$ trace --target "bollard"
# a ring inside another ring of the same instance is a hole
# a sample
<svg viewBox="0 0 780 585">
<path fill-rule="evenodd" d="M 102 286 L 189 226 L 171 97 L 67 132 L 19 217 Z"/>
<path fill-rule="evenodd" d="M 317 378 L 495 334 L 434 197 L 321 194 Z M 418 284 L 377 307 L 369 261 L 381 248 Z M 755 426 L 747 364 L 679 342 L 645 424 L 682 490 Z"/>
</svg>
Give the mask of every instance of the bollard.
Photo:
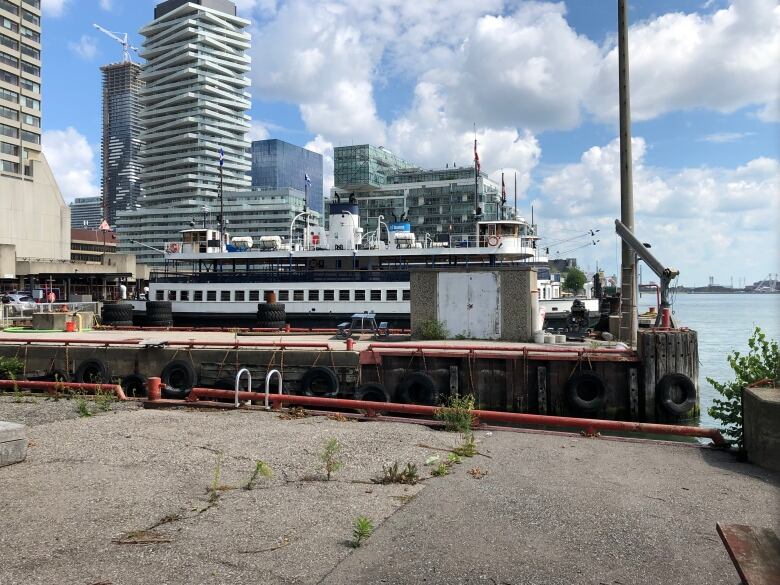
<svg viewBox="0 0 780 585">
<path fill-rule="evenodd" d="M 161 378 L 157 377 L 150 377 L 147 381 L 147 401 L 156 401 L 161 400 Z"/>
<path fill-rule="evenodd" d="M 670 329 L 671 325 L 671 309 L 668 307 L 663 307 L 661 314 L 661 327 L 665 329 Z"/>
<path fill-rule="evenodd" d="M 291 331 L 291 325 L 288 323 L 286 323 L 284 327 L 284 331 L 287 333 L 290 333 Z"/>
<path fill-rule="evenodd" d="M 354 350 L 355 342 L 352 338 L 347 338 L 346 341 L 346 350 L 348 351 L 352 351 Z"/>
</svg>

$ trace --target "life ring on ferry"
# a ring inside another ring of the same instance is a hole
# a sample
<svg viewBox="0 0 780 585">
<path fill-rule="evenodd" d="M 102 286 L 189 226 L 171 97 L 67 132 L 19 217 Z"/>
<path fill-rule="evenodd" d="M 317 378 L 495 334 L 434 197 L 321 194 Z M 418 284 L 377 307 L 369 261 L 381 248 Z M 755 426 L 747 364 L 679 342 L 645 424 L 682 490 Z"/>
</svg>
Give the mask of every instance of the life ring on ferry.
<svg viewBox="0 0 780 585">
<path fill-rule="evenodd" d="M 172 254 L 179 253 L 180 251 L 180 246 L 179 244 L 174 242 L 175 243 L 169 243 L 167 247 L 167 252 Z"/>
<path fill-rule="evenodd" d="M 316 269 L 317 267 L 317 259 L 313 258 L 311 258 L 308 263 L 309 269 L 312 270 Z"/>
<path fill-rule="evenodd" d="M 587 370 L 577 373 L 568 380 L 565 386 L 565 394 L 567 399 L 571 406 L 582 412 L 587 413 L 597 412 L 602 406 L 604 401 L 606 389 L 604 380 L 594 371 Z"/>
<path fill-rule="evenodd" d="M 663 376 L 656 386 L 656 398 L 660 406 L 669 414 L 676 416 L 683 416 L 690 412 L 694 407 L 696 403 L 696 390 L 695 385 L 689 377 L 683 374 L 677 373 L 671 373 Z"/>
<path fill-rule="evenodd" d="M 496 247 L 499 244 L 500 240 L 500 236 L 494 235 L 490 235 L 487 240 L 488 246 L 492 247 Z"/>
</svg>

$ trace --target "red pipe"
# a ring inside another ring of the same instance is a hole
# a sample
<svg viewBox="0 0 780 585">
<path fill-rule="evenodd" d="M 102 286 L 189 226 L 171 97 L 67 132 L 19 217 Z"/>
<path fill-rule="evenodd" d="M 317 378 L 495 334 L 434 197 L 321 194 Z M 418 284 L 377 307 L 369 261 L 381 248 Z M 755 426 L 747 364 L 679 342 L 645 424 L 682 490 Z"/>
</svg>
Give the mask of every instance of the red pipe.
<svg viewBox="0 0 780 585">
<path fill-rule="evenodd" d="M 112 390 L 120 401 L 126 401 L 127 397 L 120 385 L 114 384 L 65 383 L 67 382 L 45 381 L 11 380 L 0 380 L 0 388 L 21 389 L 32 389 L 45 390 L 53 394 L 62 389 L 70 389 L 96 392 L 103 390 Z"/>
<path fill-rule="evenodd" d="M 191 346 L 214 347 L 268 347 L 291 348 L 309 348 L 330 349 L 328 342 L 276 341 L 250 342 L 223 341 L 172 340 L 164 343 L 168 346 Z M 83 339 L 63 338 L 40 338 L 4 337 L 0 339 L 0 343 L 43 344 L 70 345 L 76 344 L 99 345 L 109 346 L 114 345 L 132 345 L 136 346 L 145 340 L 139 338 L 131 339 L 103 339 L 87 338 Z"/>
<path fill-rule="evenodd" d="M 676 425 L 563 417 L 546 415 L 478 410 L 471 410 L 471 414 L 480 420 L 518 424 L 527 424 L 558 427 L 571 427 L 583 429 L 590 434 L 600 431 L 632 432 L 709 438 L 717 445 L 728 445 L 718 429 Z M 308 406 L 340 408 L 352 410 L 357 409 L 434 416 L 440 407 L 422 405 L 393 403 L 290 395 L 271 394 L 267 397 L 271 403 L 284 403 Z M 234 391 L 203 388 L 193 388 L 187 400 L 196 401 L 200 398 L 209 398 L 232 400 L 236 396 Z M 239 392 L 239 400 L 261 401 L 265 399 L 265 393 Z"/>
<path fill-rule="evenodd" d="M 479 344 L 460 344 L 456 345 L 442 344 L 414 343 L 371 343 L 367 349 L 368 351 L 372 351 L 376 349 L 427 349 L 450 350 L 482 350 L 498 352 L 516 352 L 533 351 L 537 349 L 538 345 L 515 346 L 510 346 Z M 564 348 L 560 347 L 545 347 L 539 351 L 554 353 L 575 353 L 580 352 L 589 354 L 594 353 L 601 353 L 620 354 L 633 353 L 633 351 L 627 348 L 587 348 L 581 347 Z"/>
</svg>

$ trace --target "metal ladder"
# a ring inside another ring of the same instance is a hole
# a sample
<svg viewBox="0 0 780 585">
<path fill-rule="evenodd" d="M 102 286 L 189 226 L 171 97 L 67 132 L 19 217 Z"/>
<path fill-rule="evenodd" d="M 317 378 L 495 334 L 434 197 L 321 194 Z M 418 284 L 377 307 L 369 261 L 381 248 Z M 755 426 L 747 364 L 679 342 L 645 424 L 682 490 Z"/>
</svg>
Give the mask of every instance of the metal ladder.
<svg viewBox="0 0 780 585">
<path fill-rule="evenodd" d="M 269 400 L 270 384 L 274 374 L 278 376 L 279 383 L 278 386 L 278 394 L 282 395 L 283 379 L 280 371 L 275 369 L 268 372 L 265 379 L 265 392 L 264 407 L 266 410 L 270 410 Z M 247 391 L 252 392 L 252 378 L 250 370 L 246 368 L 242 368 L 237 374 L 235 380 L 235 399 L 234 404 L 237 409 L 240 405 L 239 394 L 240 382 L 243 374 L 246 374 L 248 382 Z"/>
</svg>

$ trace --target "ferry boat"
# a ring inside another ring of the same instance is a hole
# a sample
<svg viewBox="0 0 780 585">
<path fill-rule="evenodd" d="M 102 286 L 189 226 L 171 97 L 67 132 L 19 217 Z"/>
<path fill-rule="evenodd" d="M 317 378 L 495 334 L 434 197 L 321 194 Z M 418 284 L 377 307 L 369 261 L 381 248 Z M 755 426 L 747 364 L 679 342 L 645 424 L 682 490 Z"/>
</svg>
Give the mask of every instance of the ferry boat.
<svg viewBox="0 0 780 585">
<path fill-rule="evenodd" d="M 359 224 L 359 209 L 355 199 L 342 203 L 338 196 L 330 205 L 329 229 L 308 223 L 309 215 L 305 212 L 293 218 L 287 242 L 279 236 L 263 236 L 257 241 L 247 237 L 222 238 L 219 231 L 207 227 L 182 230 L 182 242 L 166 244 L 164 269 L 151 274 L 146 300 L 171 300 L 174 321 L 184 324 L 215 322 L 225 325 L 256 321 L 258 306 L 272 291 L 278 303 L 284 303 L 288 322 L 300 326 L 334 326 L 355 313 L 369 312 L 394 327 L 408 326 L 410 311 L 409 269 L 472 265 L 500 266 L 524 262 L 546 268 L 548 259 L 540 256 L 535 230 L 525 219 L 486 221 L 476 221 L 474 235 L 448 236 L 444 239 L 428 236 L 419 240 L 405 221 L 386 223 L 380 215 L 375 229 L 367 232 Z M 560 283 L 540 278 L 538 285 L 541 306 L 549 313 L 568 310 L 573 300 L 560 298 Z M 144 314 L 144 301 L 133 301 L 136 316 Z M 598 312 L 598 300 L 589 298 L 589 310 Z"/>
</svg>

